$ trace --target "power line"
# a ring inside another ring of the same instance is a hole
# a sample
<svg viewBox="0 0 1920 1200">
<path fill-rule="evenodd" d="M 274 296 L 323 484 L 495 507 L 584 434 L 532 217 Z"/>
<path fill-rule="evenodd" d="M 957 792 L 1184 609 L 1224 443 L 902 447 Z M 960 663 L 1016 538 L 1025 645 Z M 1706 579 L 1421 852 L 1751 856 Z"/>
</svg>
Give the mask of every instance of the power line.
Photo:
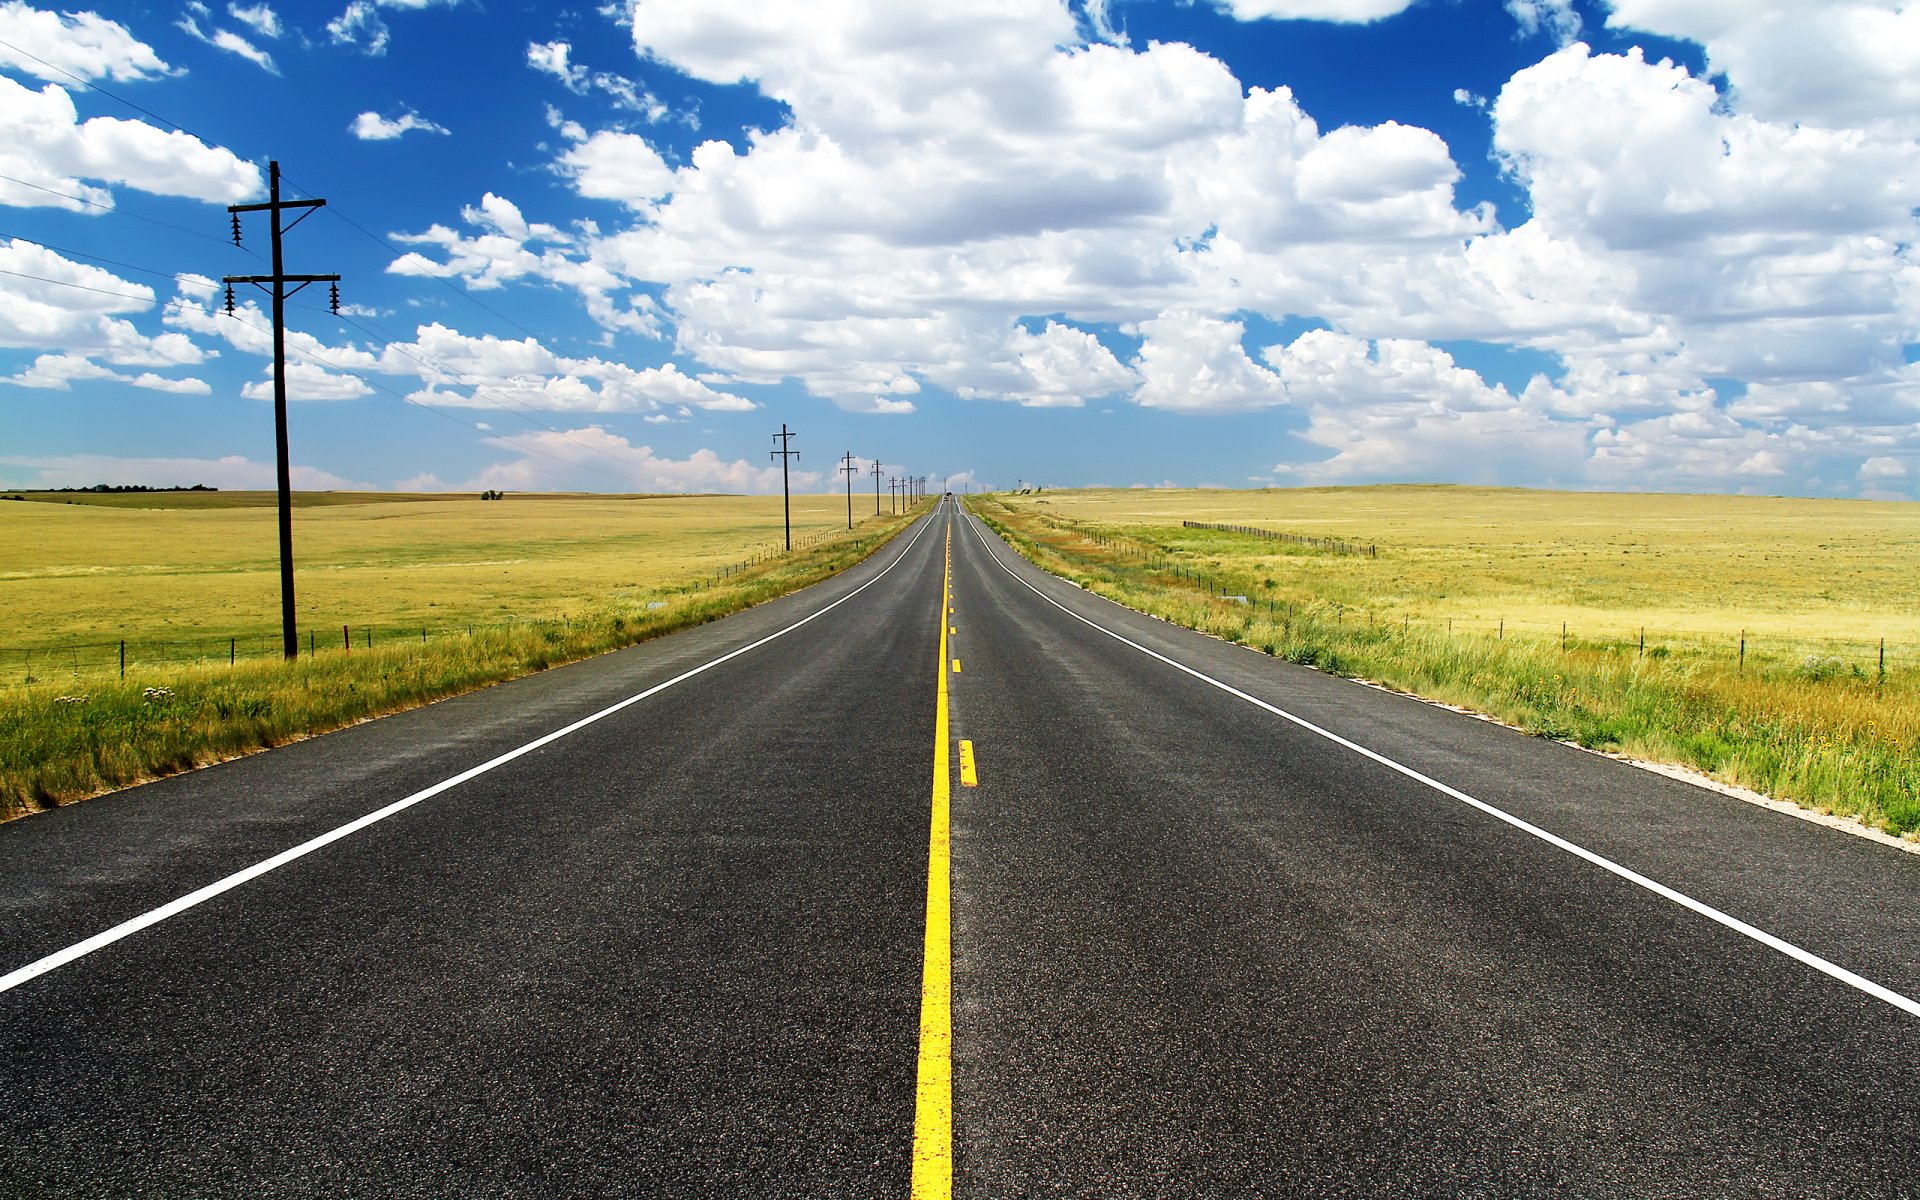
<svg viewBox="0 0 1920 1200">
<path fill-rule="evenodd" d="M 422 272 L 423 277 L 433 280 L 516 329 L 540 341 L 541 335 L 482 301 L 468 289 L 453 282 L 451 276 L 430 272 Z M 329 207 L 328 214 L 341 220 L 358 232 L 395 255 L 404 257 L 409 251 L 402 250 L 386 238 L 369 230 L 337 209 Z M 297 190 L 309 195 L 296 182 L 289 179 L 289 183 Z"/>
<path fill-rule="evenodd" d="M 0 275 L 6 275 L 94 293 L 142 301 L 148 304 L 154 304 L 156 297 L 150 295 L 143 296 L 131 293 L 119 292 L 8 270 L 0 269 Z"/>
<path fill-rule="evenodd" d="M 408 405 L 423 409 L 447 420 L 483 434 L 491 432 L 477 424 L 462 419 L 436 406 L 417 399 L 312 351 L 296 346 L 290 348 L 292 354 L 307 362 L 355 379 L 372 389 L 393 397 Z M 592 471 L 629 483 L 641 483 L 637 476 L 616 474 L 589 464 L 565 458 L 534 447 L 522 445 L 516 449 L 572 467 Z M 227 318 L 263 334 L 271 331 L 236 315 Z"/>
<path fill-rule="evenodd" d="M 340 321 L 361 331 L 371 343 L 383 349 L 390 349 L 422 366 L 446 375 L 470 390 L 474 398 L 484 400 L 492 406 L 516 416 L 534 428 L 550 433 L 588 452 L 618 464 L 620 460 L 616 456 L 573 437 L 568 432 L 541 421 L 521 409 L 491 395 L 487 386 L 471 373 L 461 371 L 443 359 L 403 342 L 389 331 L 365 324 L 341 313 L 310 305 L 290 305 L 314 313 L 329 313 Z M 19 241 L 57 252 L 71 254 L 158 277 L 184 281 L 187 277 L 47 244 L 23 237 L 14 237 Z M 98 288 L 17 272 L 0 270 L 3 274 L 80 290 L 152 303 L 156 298 Z M 332 366 L 336 370 L 361 377 L 346 368 Z M 241 322 L 256 329 L 250 322 Z"/>
<path fill-rule="evenodd" d="M 110 213 L 115 213 L 234 248 L 232 243 L 226 239 L 126 210 L 113 205 L 101 204 L 95 201 L 0 173 L 0 180 L 37 190 Z M 260 256 L 249 248 L 237 247 L 255 258 Z"/>
<path fill-rule="evenodd" d="M 53 70 L 58 71 L 90 90 L 98 92 L 146 115 L 176 131 L 185 133 L 203 142 L 207 140 L 198 134 L 111 91 L 65 68 L 46 60 L 0 38 L 0 45 Z"/>
</svg>

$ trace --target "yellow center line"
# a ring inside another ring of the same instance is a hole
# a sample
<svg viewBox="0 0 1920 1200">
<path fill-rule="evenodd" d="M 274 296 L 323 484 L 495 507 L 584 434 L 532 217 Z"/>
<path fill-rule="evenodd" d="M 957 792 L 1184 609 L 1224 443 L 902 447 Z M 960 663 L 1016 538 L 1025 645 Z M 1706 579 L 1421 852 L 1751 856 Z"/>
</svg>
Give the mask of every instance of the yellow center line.
<svg viewBox="0 0 1920 1200">
<path fill-rule="evenodd" d="M 960 754 L 960 768 L 961 782 L 964 787 L 974 787 L 978 785 L 978 778 L 973 743 L 969 740 L 962 739 L 959 744 Z"/>
<path fill-rule="evenodd" d="M 945 665 L 948 659 L 948 626 L 943 616 L 951 610 L 951 527 L 949 523 L 941 605 L 943 610 L 937 669 L 937 689 L 923 975 L 911 1189 L 912 1200 L 950 1200 L 953 1187 L 951 1021 L 951 933 L 949 812 L 951 788 L 949 690 Z"/>
<path fill-rule="evenodd" d="M 960 673 L 962 669 L 961 662 L 957 657 L 952 660 L 952 669 L 954 673 Z"/>
</svg>

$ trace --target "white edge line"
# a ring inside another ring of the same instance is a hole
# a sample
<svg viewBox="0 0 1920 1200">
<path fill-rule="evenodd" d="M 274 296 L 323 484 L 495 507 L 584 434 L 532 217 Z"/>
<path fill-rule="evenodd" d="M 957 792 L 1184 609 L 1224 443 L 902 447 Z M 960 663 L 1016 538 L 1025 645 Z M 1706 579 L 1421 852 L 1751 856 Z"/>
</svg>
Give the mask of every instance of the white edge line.
<svg viewBox="0 0 1920 1200">
<path fill-rule="evenodd" d="M 532 741 L 205 886 L 37 960 L 0 977 L 0 994 L 5 992 L 205 902 L 224 893 L 593 724 L 628 707 L 794 631 L 847 602 L 882 579 L 909 554 L 931 522 L 923 522 L 905 548 L 874 577 L 836 601 L 774 633 L 736 649 Z"/>
<path fill-rule="evenodd" d="M 1912 1016 L 1920 1017 L 1919 1002 L 1765 931 L 1420 772 L 1133 641 L 1064 606 L 1012 570 L 986 539 L 976 516 L 973 527 L 976 537 L 1001 569 L 1034 594 L 1072 618 L 1144 654 L 1363 757 L 1471 807 L 1786 956 Z"/>
</svg>

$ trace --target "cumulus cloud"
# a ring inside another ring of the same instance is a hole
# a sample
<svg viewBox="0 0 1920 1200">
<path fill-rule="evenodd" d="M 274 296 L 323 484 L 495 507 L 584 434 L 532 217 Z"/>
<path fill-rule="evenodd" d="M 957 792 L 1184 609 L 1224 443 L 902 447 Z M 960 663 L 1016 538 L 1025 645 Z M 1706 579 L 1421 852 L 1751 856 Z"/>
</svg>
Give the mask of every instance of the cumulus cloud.
<svg viewBox="0 0 1920 1200">
<path fill-rule="evenodd" d="M 210 394 L 211 388 L 205 381 L 195 378 L 170 378 L 147 372 L 131 375 L 115 371 L 83 356 L 64 354 L 46 354 L 38 357 L 26 368 L 10 377 L 0 377 L 0 382 L 27 388 L 69 391 L 75 381 L 111 380 L 150 390 L 175 394 L 196 395 Z"/>
<path fill-rule="evenodd" d="M 118 81 L 132 81 L 167 75 L 171 70 L 148 45 L 134 37 L 125 26 L 91 12 L 57 14 L 32 8 L 22 0 L 0 2 L 0 44 L 0 64 L 49 82 L 66 82 L 72 75 L 85 79 L 107 78 Z"/>
<path fill-rule="evenodd" d="M 605 472 L 614 471 L 629 477 L 635 490 L 676 493 L 713 492 L 771 494 L 782 490 L 781 468 L 738 459 L 727 461 L 709 449 L 699 449 L 683 460 L 666 457 L 595 425 L 561 431 L 536 431 L 489 439 L 488 444 L 521 456 L 489 467 L 463 486 L 463 490 L 490 488 L 523 491 L 556 490 L 585 485 L 604 486 Z M 823 487 L 825 478 L 819 471 L 794 471 L 790 482 L 797 491 Z"/>
<path fill-rule="evenodd" d="M 1920 119 L 1920 7 L 1904 0 L 1744 0 L 1736 5 L 1718 0 L 1612 0 L 1607 25 L 1698 42 L 1707 49 L 1710 70 L 1727 75 L 1740 109 L 1761 120 L 1841 128 Z"/>
<path fill-rule="evenodd" d="M 141 484 L 158 487 L 204 485 L 229 490 L 270 490 L 276 486 L 276 469 L 272 462 L 257 462 L 238 455 L 215 458 L 165 457 L 124 457 L 88 454 L 52 456 L 0 455 L 0 465 L 13 488 L 53 488 L 90 486 L 104 481 L 122 485 Z M 373 484 L 355 481 L 308 465 L 294 464 L 291 473 L 293 487 L 303 490 L 373 490 Z"/>
<path fill-rule="evenodd" d="M 1411 6 L 1414 0 L 1214 0 L 1217 6 L 1236 19 L 1244 21 L 1263 19 L 1288 20 L 1312 20 L 1349 23 L 1365 23 L 1396 15 Z"/>
<path fill-rule="evenodd" d="M 223 148 L 210 146 L 183 132 L 164 131 L 141 121 L 96 116 L 81 123 L 69 92 L 53 83 L 37 92 L 0 75 L 0 174 L 24 181 L 29 187 L 0 179 L 0 203 L 19 207 L 46 206 L 85 210 L 86 206 L 56 194 L 79 195 L 97 207 L 112 207 L 112 192 L 83 180 L 123 184 L 143 191 L 225 204 L 248 200 L 262 191 L 259 170 Z"/>
<path fill-rule="evenodd" d="M 1724 79 L 1577 43 L 1580 8 L 1563 0 L 1506 0 L 1517 29 L 1566 44 L 1511 77 L 1492 100 L 1462 87 L 1455 101 L 1487 111 L 1500 166 L 1525 198 L 1515 227 L 1455 196 L 1461 170 L 1437 133 L 1403 122 L 1323 128 L 1287 88 L 1245 87 L 1222 62 L 1187 45 L 1126 43 L 1107 8 L 1031 0 L 928 6 L 841 0 L 796 9 L 737 0 L 649 0 L 624 12 L 639 56 L 704 82 L 748 85 L 781 106 L 781 124 L 670 156 L 641 130 L 585 128 L 552 109 L 553 167 L 582 197 L 607 203 L 591 223 L 543 229 L 497 195 L 418 235 L 392 271 L 456 275 L 479 287 L 532 283 L 573 289 L 606 329 L 666 336 L 696 382 L 718 387 L 794 382 L 852 412 L 904 412 L 949 400 L 1068 406 L 1102 395 L 1195 414 L 1276 408 L 1329 458 L 1298 470 L 1329 479 L 1465 471 L 1474 439 L 1508 438 L 1530 479 L 1617 482 L 1631 468 L 1679 486 L 1721 468 L 1737 479 L 1857 479 L 1867 459 L 1897 461 L 1920 434 L 1904 347 L 1920 339 L 1920 268 L 1914 260 L 1920 160 L 1907 8 L 1888 1 L 1617 0 L 1608 24 L 1699 40 Z M 1238 19 L 1381 20 L 1408 7 L 1402 0 L 1219 0 Z M 1470 340 L 1545 352 L 1543 375 L 1518 390 L 1491 384 L 1432 343 Z M 1333 327 L 1254 353 L 1245 343 L 1246 316 L 1316 318 Z M 548 369 L 534 384 L 555 404 L 605 403 L 606 379 Z M 533 43 L 528 62 L 576 91 L 595 86 L 568 42 Z M 1098 330 L 1140 339 L 1119 357 Z M 1796 32 L 1809 64 L 1790 62 Z"/>
<path fill-rule="evenodd" d="M 1145 340 L 1134 365 L 1143 382 L 1133 398 L 1140 405 L 1190 413 L 1219 413 L 1240 412 L 1289 403 L 1288 384 L 1283 375 L 1254 363 L 1242 343 L 1244 324 L 1198 313 L 1174 311 L 1139 324 L 1138 331 Z"/>
<path fill-rule="evenodd" d="M 57 352 L 82 359 L 95 356 L 115 365 L 144 366 L 194 365 L 207 355 L 183 333 L 165 333 L 149 338 L 121 315 L 148 311 L 156 303 L 152 288 L 122 278 L 102 268 L 69 260 L 56 252 L 20 239 L 0 244 L 0 345 L 0 346 Z"/>
<path fill-rule="evenodd" d="M 445 134 L 450 133 L 446 128 L 409 110 L 396 119 L 387 119 L 372 111 L 361 112 L 349 126 L 349 131 L 362 140 L 392 140 L 412 131 Z"/>
</svg>

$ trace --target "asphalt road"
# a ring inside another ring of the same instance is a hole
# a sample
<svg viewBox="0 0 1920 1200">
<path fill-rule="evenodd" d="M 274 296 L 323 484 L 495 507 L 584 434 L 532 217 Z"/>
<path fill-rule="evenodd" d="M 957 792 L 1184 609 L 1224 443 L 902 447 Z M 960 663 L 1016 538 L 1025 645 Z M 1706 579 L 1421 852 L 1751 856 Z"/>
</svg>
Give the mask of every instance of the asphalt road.
<svg viewBox="0 0 1920 1200">
<path fill-rule="evenodd" d="M 0 828 L 0 1197 L 906 1196 L 917 1182 L 962 1196 L 1920 1196 L 1920 859 L 1584 753 L 1274 660 L 1128 612 L 1036 571 L 948 505 L 867 564 L 806 592 L 667 639 Z M 926 916 L 944 831 L 951 847 L 950 963 Z M 951 972 L 951 1123 L 943 1121 L 944 1007 L 922 1001 Z"/>
</svg>

